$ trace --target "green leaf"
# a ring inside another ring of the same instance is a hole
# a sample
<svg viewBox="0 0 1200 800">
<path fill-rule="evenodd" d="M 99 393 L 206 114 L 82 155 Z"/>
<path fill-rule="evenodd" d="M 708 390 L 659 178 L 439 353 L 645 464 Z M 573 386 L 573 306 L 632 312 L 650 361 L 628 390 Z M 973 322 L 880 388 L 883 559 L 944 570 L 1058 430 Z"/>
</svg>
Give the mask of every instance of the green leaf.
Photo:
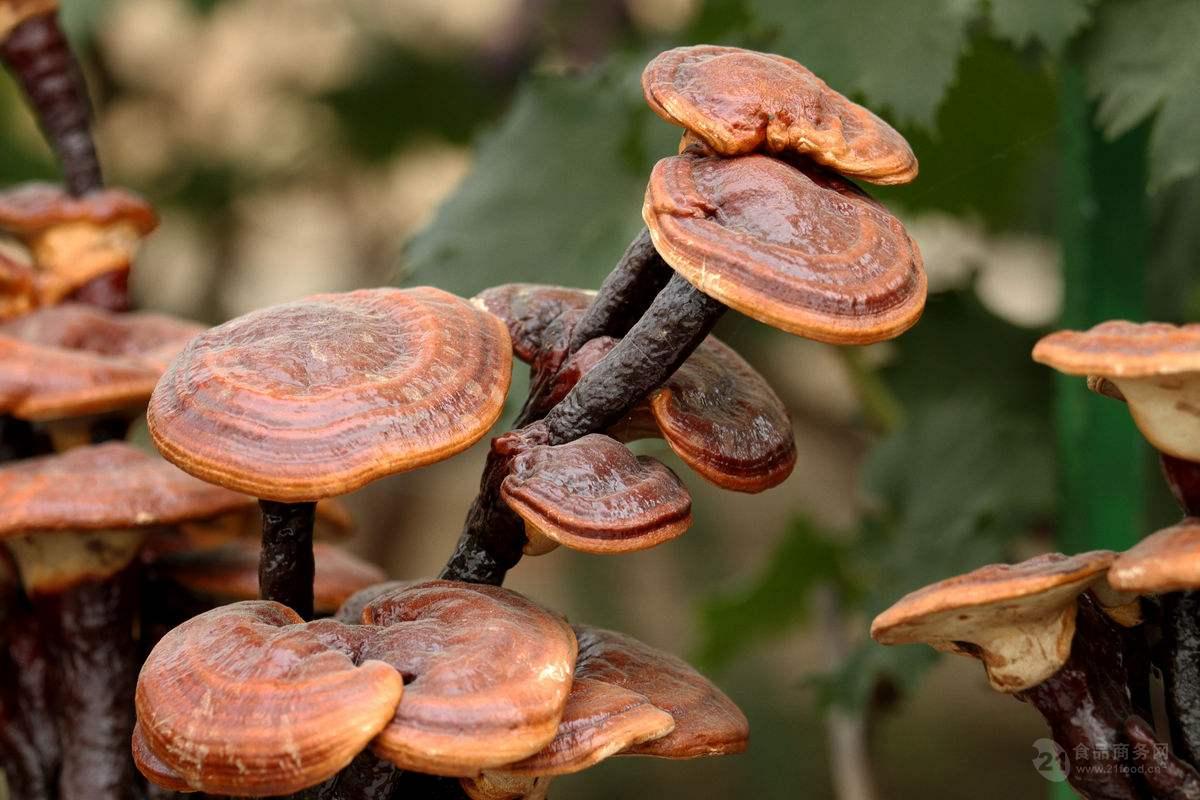
<svg viewBox="0 0 1200 800">
<path fill-rule="evenodd" d="M 1095 0 L 996 0 L 991 0 L 991 13 L 994 32 L 1019 46 L 1024 46 L 1034 40 L 1039 41 L 1052 51 L 1057 51 L 1076 33 L 1088 25 Z"/>
<path fill-rule="evenodd" d="M 812 589 L 824 582 L 832 582 L 849 589 L 848 560 L 851 551 L 846 544 L 832 540 L 805 517 L 796 517 L 767 560 L 764 570 L 740 589 L 713 597 L 706 601 L 700 614 L 701 642 L 696 658 L 697 663 L 708 668 L 719 667 L 746 648 L 751 643 L 782 631 L 802 621 L 807 613 Z"/>
<path fill-rule="evenodd" d="M 883 4 L 875 0 L 746 0 L 758 23 L 778 30 L 774 50 L 802 62 L 840 92 L 862 94 L 874 110 L 889 109 L 900 122 L 932 127 L 935 111 L 955 76 L 956 65 L 966 45 L 966 23 L 979 11 L 977 0 L 908 0 Z"/>
<path fill-rule="evenodd" d="M 1200 170 L 1200 92 L 1200 45 L 1200 4 L 1193 0 L 1126 0 L 1107 3 L 1098 10 L 1096 26 L 1085 44 L 1085 66 L 1089 90 L 1099 101 L 1097 121 L 1109 138 L 1117 138 L 1156 112 L 1150 143 L 1150 188 L 1154 191 Z"/>
<path fill-rule="evenodd" d="M 485 137 L 478 148 L 475 166 L 459 191 L 440 210 L 431 225 L 414 240 L 406 256 L 413 281 L 433 283 L 460 294 L 470 294 L 497 282 L 535 281 L 588 286 L 598 285 L 642 225 L 640 211 L 650 168 L 657 159 L 673 152 L 680 131 L 656 118 L 642 99 L 638 75 L 650 54 L 640 53 L 617 57 L 601 68 L 580 76 L 535 78 L 522 90 L 498 128 Z"/>
</svg>

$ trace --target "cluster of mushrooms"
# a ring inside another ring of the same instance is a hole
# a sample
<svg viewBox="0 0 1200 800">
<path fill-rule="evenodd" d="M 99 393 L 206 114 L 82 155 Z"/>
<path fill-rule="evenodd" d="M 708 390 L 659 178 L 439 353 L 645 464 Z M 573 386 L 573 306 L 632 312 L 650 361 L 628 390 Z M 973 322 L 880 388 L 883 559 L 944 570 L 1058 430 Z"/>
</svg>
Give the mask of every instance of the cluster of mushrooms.
<svg viewBox="0 0 1200 800">
<path fill-rule="evenodd" d="M 926 643 L 940 650 L 980 659 L 992 688 L 1030 703 L 1043 716 L 1072 765 L 1066 777 L 1084 798 L 1181 800 L 1200 797 L 1200 560 L 1200 326 L 1111 321 L 1085 331 L 1059 331 L 1043 338 L 1032 351 L 1035 360 L 1070 375 L 1086 376 L 1091 390 L 1127 404 L 1136 426 L 1159 453 L 1163 474 L 1186 516 L 1181 522 L 1145 537 L 1127 552 L 1094 551 L 1072 556 L 1048 553 L 1014 565 L 995 564 L 919 589 L 901 599 L 874 620 L 871 634 L 882 644 Z"/>
<path fill-rule="evenodd" d="M 643 76 L 646 100 L 661 117 L 686 129 L 678 154 L 660 160 L 649 179 L 640 234 L 598 291 L 524 284 L 499 285 L 468 301 L 435 288 L 373 289 L 314 296 L 248 314 L 214 328 L 128 309 L 127 278 L 138 242 L 155 228 L 155 212 L 135 195 L 104 187 L 87 126 L 87 98 L 49 0 L 0 0 L 0 49 L 28 95 L 67 175 L 66 186 L 32 185 L 0 193 L 0 416 L 0 660 L 0 763 L 13 796 L 28 800 L 172 797 L 177 793 L 369 800 L 404 797 L 541 798 L 553 777 L 578 772 L 617 754 L 682 759 L 740 752 L 748 745 L 748 720 L 729 698 L 685 662 L 619 633 L 570 622 L 500 584 L 521 558 L 563 547 L 604 555 L 642 550 L 680 537 L 692 523 L 690 492 L 670 467 L 628 449 L 627 441 L 659 436 L 702 478 L 732 491 L 759 492 L 783 482 L 797 458 L 788 411 L 762 376 L 710 332 L 727 307 L 785 331 L 832 344 L 863 344 L 895 337 L 917 321 L 927 292 L 920 254 L 899 221 L 847 178 L 895 184 L 916 177 L 916 158 L 898 133 L 788 58 L 704 45 L 667 51 L 651 61 Z M 478 494 L 448 565 L 435 580 L 396 581 L 331 544 L 352 529 L 338 498 L 376 480 L 451 458 L 486 436 L 505 408 L 514 355 L 532 366 L 531 389 L 513 429 L 493 439 Z M 129 425 L 143 414 L 158 457 L 125 441 Z"/>
</svg>

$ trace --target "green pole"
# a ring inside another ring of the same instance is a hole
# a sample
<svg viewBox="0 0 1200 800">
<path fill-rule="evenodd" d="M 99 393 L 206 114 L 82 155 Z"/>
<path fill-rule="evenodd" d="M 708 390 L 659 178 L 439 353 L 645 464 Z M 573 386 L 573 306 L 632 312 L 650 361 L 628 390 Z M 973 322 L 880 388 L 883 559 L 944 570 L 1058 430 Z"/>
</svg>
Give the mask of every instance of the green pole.
<svg viewBox="0 0 1200 800">
<path fill-rule="evenodd" d="M 1085 328 L 1108 319 L 1145 319 L 1145 267 L 1149 228 L 1146 188 L 1147 129 L 1144 125 L 1115 140 L 1107 141 L 1093 123 L 1093 106 L 1088 100 L 1082 72 L 1076 61 L 1063 60 L 1060 105 L 1062 156 L 1059 189 L 1059 228 L 1065 288 L 1062 328 Z M 1125 549 L 1144 534 L 1146 448 L 1123 405 L 1089 392 L 1082 378 L 1058 375 L 1056 390 L 1056 414 L 1059 473 L 1058 546 L 1066 554 L 1095 549 Z M 1052 794 L 1058 800 L 1076 797 L 1067 784 L 1059 783 Z"/>
</svg>

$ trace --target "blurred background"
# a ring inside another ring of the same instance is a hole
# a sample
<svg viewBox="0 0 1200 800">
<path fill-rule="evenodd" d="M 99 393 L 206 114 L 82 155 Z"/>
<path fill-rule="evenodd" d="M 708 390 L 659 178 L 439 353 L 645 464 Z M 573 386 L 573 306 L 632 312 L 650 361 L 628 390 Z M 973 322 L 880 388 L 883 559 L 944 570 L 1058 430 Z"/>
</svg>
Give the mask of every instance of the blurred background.
<svg viewBox="0 0 1200 800">
<path fill-rule="evenodd" d="M 640 98 L 639 70 L 657 51 L 677 44 L 729 43 L 786 53 L 892 121 L 910 139 L 922 163 L 917 183 L 875 193 L 901 215 L 924 253 L 932 293 L 923 322 L 895 343 L 842 350 L 787 336 L 731 314 L 718 331 L 770 379 L 794 415 L 800 463 L 786 484 L 757 497 L 718 492 L 685 469 L 659 442 L 637 445 L 674 466 L 695 493 L 695 527 L 684 538 L 649 552 L 612 559 L 557 552 L 521 563 L 508 584 L 580 621 L 625 631 L 694 660 L 740 704 L 752 719 L 752 746 L 744 756 L 686 763 L 621 758 L 556 784 L 555 797 L 840 798 L 898 797 L 1033 798 L 1051 789 L 1032 767 L 1033 742 L 1045 732 L 1035 712 L 990 690 L 977 664 L 915 647 L 883 649 L 865 637 L 871 616 L 914 587 L 986 563 L 1044 551 L 1123 547 L 1176 515 L 1124 410 L 1029 362 L 1037 336 L 1055 326 L 1085 326 L 1113 317 L 1195 320 L 1200 312 L 1200 98 L 1200 3 L 1182 0 L 550 0 L 62 0 L 64 19 L 85 63 L 96 107 L 99 146 L 109 179 L 152 198 L 164 217 L 134 271 L 139 304 L 211 322 L 318 291 L 427 283 L 468 295 L 495 283 L 530 280 L 595 288 L 639 228 L 641 197 L 652 163 L 673 151 L 679 132 L 653 115 Z M 451 551 L 483 463 L 482 445 L 452 461 L 373 485 L 349 499 L 361 527 L 354 547 L 400 578 L 434 575 Z M 52 163 L 10 80 L 0 80 L 0 183 L 55 176 Z M 517 368 L 509 419 L 524 396 L 525 370 Z"/>
</svg>

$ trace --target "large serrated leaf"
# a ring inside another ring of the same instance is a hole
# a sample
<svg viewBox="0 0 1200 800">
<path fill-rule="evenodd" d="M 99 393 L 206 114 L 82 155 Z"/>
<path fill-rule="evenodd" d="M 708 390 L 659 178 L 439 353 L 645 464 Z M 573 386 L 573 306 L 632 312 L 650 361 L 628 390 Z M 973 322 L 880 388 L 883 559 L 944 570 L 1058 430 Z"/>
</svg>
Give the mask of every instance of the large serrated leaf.
<svg viewBox="0 0 1200 800">
<path fill-rule="evenodd" d="M 997 34 L 1021 47 L 1032 41 L 1039 41 L 1052 51 L 1057 51 L 1076 33 L 1086 26 L 1091 17 L 1091 11 L 1097 0 L 990 0 L 993 28 Z"/>
</svg>

